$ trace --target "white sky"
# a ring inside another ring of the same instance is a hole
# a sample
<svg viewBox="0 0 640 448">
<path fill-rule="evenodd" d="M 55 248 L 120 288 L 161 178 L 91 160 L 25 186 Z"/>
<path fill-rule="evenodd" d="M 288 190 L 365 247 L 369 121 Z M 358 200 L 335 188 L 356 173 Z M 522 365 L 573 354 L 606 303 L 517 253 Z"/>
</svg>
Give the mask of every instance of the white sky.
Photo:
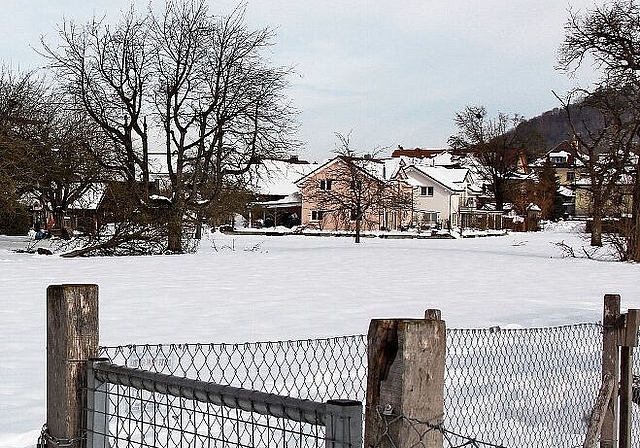
<svg viewBox="0 0 640 448">
<path fill-rule="evenodd" d="M 455 132 L 452 116 L 468 104 L 485 105 L 492 115 L 499 111 L 532 117 L 559 105 L 551 91 L 563 93 L 577 83 L 588 84 L 593 75 L 584 70 L 575 80 L 555 70 L 556 54 L 563 37 L 563 27 L 568 15 L 568 8 L 583 9 L 592 5 L 592 0 L 436 0 L 351 0 L 252 0 L 247 2 L 247 17 L 251 27 L 271 26 L 278 30 L 271 56 L 277 65 L 294 66 L 298 75 L 292 78 L 291 99 L 302 112 L 300 138 L 306 145 L 300 156 L 313 160 L 326 159 L 334 148 L 334 132 L 348 133 L 351 129 L 354 149 L 364 151 L 382 147 L 437 147 L 445 145 L 448 137 Z M 32 48 L 38 48 L 41 34 L 51 41 L 55 36 L 55 27 L 65 17 L 83 24 L 95 14 L 115 21 L 120 10 L 129 8 L 130 0 L 2 0 L 0 20 L 0 61 L 24 69 L 41 65 L 42 61 Z M 210 1 L 211 13 L 228 13 L 236 3 L 230 0 Z M 142 7 L 147 2 L 135 2 Z"/>
</svg>

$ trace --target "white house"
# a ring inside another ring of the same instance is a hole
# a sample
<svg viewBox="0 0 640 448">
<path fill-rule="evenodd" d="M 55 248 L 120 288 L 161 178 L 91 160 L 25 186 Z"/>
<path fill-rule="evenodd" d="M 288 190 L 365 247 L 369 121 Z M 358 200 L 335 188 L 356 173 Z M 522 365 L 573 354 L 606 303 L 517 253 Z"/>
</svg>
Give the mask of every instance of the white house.
<svg viewBox="0 0 640 448">
<path fill-rule="evenodd" d="M 395 177 L 413 186 L 414 222 L 421 227 L 429 227 L 440 225 L 447 227 L 459 225 L 461 209 L 475 208 L 475 194 L 469 170 L 465 168 L 446 168 L 439 166 L 430 166 L 426 164 L 414 163 L 407 165 L 405 161 L 401 161 Z"/>
</svg>

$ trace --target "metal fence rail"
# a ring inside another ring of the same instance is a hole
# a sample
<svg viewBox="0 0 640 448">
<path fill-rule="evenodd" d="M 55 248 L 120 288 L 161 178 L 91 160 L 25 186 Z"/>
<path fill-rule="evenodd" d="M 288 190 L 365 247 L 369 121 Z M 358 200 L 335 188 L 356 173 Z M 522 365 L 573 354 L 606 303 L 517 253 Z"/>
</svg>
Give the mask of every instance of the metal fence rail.
<svg viewBox="0 0 640 448">
<path fill-rule="evenodd" d="M 470 438 L 483 441 L 486 446 L 527 447 L 550 446 L 571 448 L 581 445 L 586 431 L 587 420 L 600 386 L 601 366 L 602 325 L 595 323 L 532 329 L 507 329 L 447 330 L 447 353 L 445 375 L 445 414 L 443 423 L 451 447 L 461 445 Z M 317 401 L 324 401 L 337 396 L 360 401 L 365 401 L 367 358 L 366 336 L 358 335 L 331 339 L 237 344 L 134 345 L 102 348 L 101 353 L 115 363 L 135 367 Z M 633 446 L 640 446 L 640 406 L 633 406 Z M 640 375 L 640 357 L 634 357 L 634 375 Z"/>
<path fill-rule="evenodd" d="M 88 369 L 87 392 L 87 444 L 89 448 L 105 448 L 114 446 L 169 447 L 187 446 L 262 447 L 285 446 L 308 447 L 360 447 L 362 443 L 362 403 L 349 400 L 333 400 L 325 403 L 299 399 L 120 366 L 105 362 L 93 362 Z"/>
</svg>

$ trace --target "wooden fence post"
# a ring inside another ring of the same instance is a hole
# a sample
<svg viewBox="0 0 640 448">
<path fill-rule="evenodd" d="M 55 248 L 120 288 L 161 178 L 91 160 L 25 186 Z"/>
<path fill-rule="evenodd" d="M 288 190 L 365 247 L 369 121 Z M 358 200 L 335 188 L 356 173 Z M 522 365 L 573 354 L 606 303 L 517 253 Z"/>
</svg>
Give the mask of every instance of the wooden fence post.
<svg viewBox="0 0 640 448">
<path fill-rule="evenodd" d="M 614 385 L 613 377 L 610 375 L 605 375 L 595 404 L 590 417 L 585 440 L 583 444 L 583 448 L 593 448 L 596 444 L 597 440 L 601 433 L 603 423 L 604 415 L 611 399 Z"/>
<path fill-rule="evenodd" d="M 64 445 L 74 448 L 82 445 L 81 434 L 84 412 L 83 398 L 86 379 L 87 360 L 98 356 L 98 285 L 51 285 L 47 289 L 47 447 L 52 448 Z"/>
<path fill-rule="evenodd" d="M 365 418 L 365 447 L 384 448 L 418 446 L 429 448 L 443 448 L 443 437 L 440 428 L 443 418 L 444 368 L 446 345 L 446 329 L 445 322 L 439 319 L 439 313 L 428 309 L 426 314 L 436 318 L 427 319 L 372 320 L 368 331 L 368 373 Z"/>
<path fill-rule="evenodd" d="M 604 298 L 603 325 L 602 378 L 604 382 L 606 375 L 611 375 L 613 379 L 613 388 L 609 404 L 605 410 L 601 432 L 600 448 L 613 448 L 617 443 L 618 392 L 619 372 L 619 353 L 617 344 L 619 329 L 620 307 L 620 295 L 614 294 L 606 294 Z"/>
<path fill-rule="evenodd" d="M 632 410 L 633 403 L 632 399 L 633 395 L 633 359 L 634 347 L 637 346 L 638 334 L 637 336 L 640 319 L 640 312 L 636 309 L 629 309 L 625 315 L 624 323 L 624 327 L 619 335 L 620 355 L 620 386 L 619 419 L 619 448 L 631 448 Z"/>
</svg>

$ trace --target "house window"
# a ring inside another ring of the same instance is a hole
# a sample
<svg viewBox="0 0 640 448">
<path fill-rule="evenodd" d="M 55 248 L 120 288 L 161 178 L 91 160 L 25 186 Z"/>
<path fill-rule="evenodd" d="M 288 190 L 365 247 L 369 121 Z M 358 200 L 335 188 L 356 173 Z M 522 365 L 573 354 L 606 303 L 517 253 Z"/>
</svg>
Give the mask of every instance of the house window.
<svg viewBox="0 0 640 448">
<path fill-rule="evenodd" d="M 311 220 L 314 221 L 322 221 L 324 216 L 324 211 L 318 210 L 312 210 L 311 213 Z"/>
<path fill-rule="evenodd" d="M 434 192 L 434 191 L 433 187 L 428 187 L 422 186 L 424 187 L 420 187 L 420 195 L 423 196 L 433 196 Z"/>
<path fill-rule="evenodd" d="M 568 182 L 572 182 L 575 181 L 575 173 L 573 172 L 567 172 L 566 174 L 566 178 Z"/>
<path fill-rule="evenodd" d="M 328 179 L 321 179 L 319 185 L 320 183 L 320 189 L 328 191 L 332 189 L 332 180 Z"/>
<path fill-rule="evenodd" d="M 438 212 L 424 212 L 421 214 L 421 218 L 422 224 L 429 225 L 436 224 L 438 219 Z"/>
</svg>

